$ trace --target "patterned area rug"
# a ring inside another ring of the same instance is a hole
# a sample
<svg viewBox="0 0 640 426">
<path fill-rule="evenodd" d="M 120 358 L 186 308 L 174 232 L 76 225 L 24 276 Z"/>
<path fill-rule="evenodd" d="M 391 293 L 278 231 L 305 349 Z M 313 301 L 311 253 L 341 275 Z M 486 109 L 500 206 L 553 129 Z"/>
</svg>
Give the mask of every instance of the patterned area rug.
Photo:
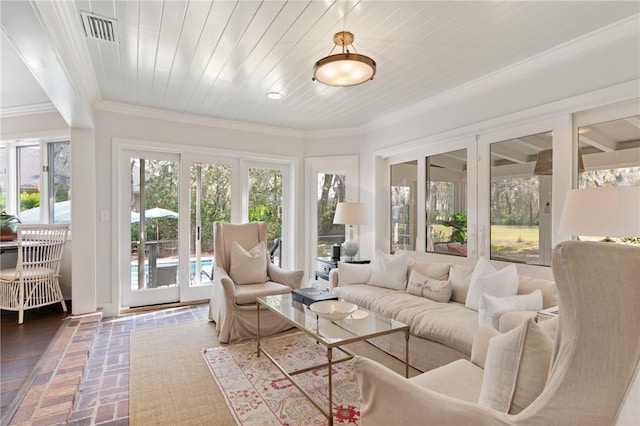
<svg viewBox="0 0 640 426">
<path fill-rule="evenodd" d="M 305 397 L 277 368 L 266 356 L 257 357 L 255 341 L 245 343 L 208 349 L 203 352 L 206 361 L 214 378 L 218 384 L 230 409 L 239 425 L 321 425 L 329 423 L 324 417 Z M 320 364 L 326 361 L 326 349 L 302 333 L 296 333 L 261 341 L 262 346 L 289 372 Z M 333 366 L 333 402 L 334 424 L 357 425 L 360 417 L 359 404 L 359 390 L 350 360 Z M 328 368 L 324 367 L 294 376 L 307 392 L 314 396 L 322 407 L 328 407 Z M 334 360 L 345 357 L 340 351 L 334 350 Z"/>
</svg>

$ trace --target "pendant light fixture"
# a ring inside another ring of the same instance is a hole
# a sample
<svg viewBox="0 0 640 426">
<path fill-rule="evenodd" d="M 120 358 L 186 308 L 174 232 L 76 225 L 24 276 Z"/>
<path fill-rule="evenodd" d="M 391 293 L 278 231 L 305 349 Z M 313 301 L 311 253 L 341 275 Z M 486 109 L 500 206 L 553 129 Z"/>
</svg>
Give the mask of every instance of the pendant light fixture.
<svg viewBox="0 0 640 426">
<path fill-rule="evenodd" d="M 348 48 L 349 44 L 353 48 L 354 35 L 351 32 L 344 31 L 334 34 L 334 44 L 342 48 L 342 53 L 332 54 L 317 61 L 314 66 L 314 74 L 312 80 L 332 86 L 345 87 L 357 85 L 373 79 L 376 72 L 376 62 L 372 59 L 365 55 L 350 52 Z"/>
</svg>

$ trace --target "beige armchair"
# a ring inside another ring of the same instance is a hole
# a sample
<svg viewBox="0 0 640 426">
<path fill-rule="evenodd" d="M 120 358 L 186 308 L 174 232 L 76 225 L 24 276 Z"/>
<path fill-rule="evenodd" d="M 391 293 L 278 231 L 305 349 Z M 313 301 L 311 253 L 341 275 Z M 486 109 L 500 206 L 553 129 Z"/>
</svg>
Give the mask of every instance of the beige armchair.
<svg viewBox="0 0 640 426">
<path fill-rule="evenodd" d="M 214 246 L 213 295 L 210 302 L 209 319 L 216 323 L 220 342 L 227 343 L 254 338 L 257 330 L 257 297 L 290 293 L 293 288 L 300 288 L 304 274 L 303 270 L 293 271 L 286 271 L 272 264 L 269 259 L 269 254 L 266 248 L 266 222 L 252 222 L 244 224 L 233 224 L 221 222 L 214 222 Z M 261 335 L 274 334 L 292 327 L 290 324 L 266 309 L 260 316 Z"/>
<path fill-rule="evenodd" d="M 498 336 L 488 339 L 489 350 L 482 356 L 474 341 L 472 361 L 459 360 L 410 379 L 405 379 L 373 361 L 360 357 L 353 359 L 362 394 L 361 411 L 362 425 L 465 425 L 519 424 L 524 425 L 639 425 L 640 389 L 639 378 L 640 350 L 640 247 L 610 243 L 570 241 L 559 244 L 554 250 L 553 271 L 559 293 L 560 307 L 555 343 L 550 340 L 548 375 L 542 375 L 541 391 L 533 396 L 533 400 L 516 414 L 496 410 L 480 403 L 483 387 L 493 378 L 489 376 L 489 355 Z M 487 356 L 487 365 L 481 368 Z M 505 369 L 499 366 L 495 373 Z"/>
</svg>

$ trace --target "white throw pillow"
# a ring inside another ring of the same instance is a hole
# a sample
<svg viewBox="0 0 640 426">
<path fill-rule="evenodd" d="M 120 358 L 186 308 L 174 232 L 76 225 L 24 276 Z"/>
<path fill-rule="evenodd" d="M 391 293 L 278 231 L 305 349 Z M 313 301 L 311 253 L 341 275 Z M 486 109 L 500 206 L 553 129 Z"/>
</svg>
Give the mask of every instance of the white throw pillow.
<svg viewBox="0 0 640 426">
<path fill-rule="evenodd" d="M 369 264 L 352 264 L 350 263 L 338 262 L 338 286 L 346 286 L 354 284 L 366 284 L 370 277 L 371 269 Z"/>
<path fill-rule="evenodd" d="M 233 241 L 231 249 L 230 260 L 231 264 L 229 274 L 235 284 L 247 284 L 262 283 L 268 281 L 267 268 L 267 251 L 265 241 L 261 242 L 250 250 L 246 250 L 235 241 Z"/>
<path fill-rule="evenodd" d="M 531 318 L 519 326 L 504 334 L 490 338 L 485 362 L 483 380 L 478 403 L 479 405 L 515 415 L 521 411 L 537 398 L 544 388 L 548 375 L 552 354 L 553 342 Z"/>
<path fill-rule="evenodd" d="M 466 299 L 465 306 L 466 308 L 478 311 L 481 296 L 485 293 L 494 296 L 503 297 L 516 295 L 518 288 L 518 277 L 515 265 L 510 265 L 498 271 L 484 257 L 480 257 L 472 274 Z"/>
<path fill-rule="evenodd" d="M 391 289 L 404 290 L 407 285 L 407 279 L 406 277 L 408 261 L 406 255 L 388 255 L 378 249 L 371 267 L 371 274 L 367 284 Z"/>
<path fill-rule="evenodd" d="M 450 300 L 452 288 L 450 281 L 436 280 L 422 274 L 414 269 L 411 271 L 407 287 L 407 292 L 414 295 L 427 298 L 436 302 L 445 303 Z"/>
<path fill-rule="evenodd" d="M 543 305 L 543 298 L 541 289 L 537 289 L 531 293 L 524 295 L 518 295 L 503 297 L 496 297 L 485 293 L 481 296 L 478 313 L 479 325 L 489 324 L 494 326 L 497 330 L 499 327 L 499 319 L 502 314 L 512 311 L 537 311 L 542 309 Z"/>
</svg>

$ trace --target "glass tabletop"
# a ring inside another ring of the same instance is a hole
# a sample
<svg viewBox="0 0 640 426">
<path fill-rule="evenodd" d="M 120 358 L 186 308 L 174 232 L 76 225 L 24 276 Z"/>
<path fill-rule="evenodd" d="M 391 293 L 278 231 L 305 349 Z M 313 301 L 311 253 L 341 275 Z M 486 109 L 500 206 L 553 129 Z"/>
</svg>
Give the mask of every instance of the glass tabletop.
<svg viewBox="0 0 640 426">
<path fill-rule="evenodd" d="M 293 299 L 290 293 L 286 295 L 281 295 L 258 297 L 258 302 L 280 316 L 286 319 L 296 327 L 314 338 L 327 347 L 334 347 L 382 335 L 409 330 L 408 325 L 360 307 L 352 314 L 342 320 L 327 320 L 320 317 L 303 304 Z"/>
</svg>

